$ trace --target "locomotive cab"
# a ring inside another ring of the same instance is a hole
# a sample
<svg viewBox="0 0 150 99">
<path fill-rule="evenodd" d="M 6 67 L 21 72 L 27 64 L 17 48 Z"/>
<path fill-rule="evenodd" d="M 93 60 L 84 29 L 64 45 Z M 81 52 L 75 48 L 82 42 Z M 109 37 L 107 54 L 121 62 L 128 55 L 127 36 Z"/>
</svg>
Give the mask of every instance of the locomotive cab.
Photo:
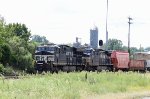
<svg viewBox="0 0 150 99">
<path fill-rule="evenodd" d="M 39 46 L 36 48 L 35 55 L 35 62 L 36 62 L 35 66 L 36 70 L 47 70 L 51 69 L 51 65 L 52 67 L 54 60 L 55 62 L 55 57 L 57 54 L 58 52 L 59 54 L 59 47 L 55 45 L 41 45 L 43 46 Z"/>
<path fill-rule="evenodd" d="M 87 66 L 91 64 L 93 53 L 94 55 L 94 49 L 92 48 L 85 48 L 83 52 L 83 56 L 82 61 L 83 59 L 83 64 Z"/>
</svg>

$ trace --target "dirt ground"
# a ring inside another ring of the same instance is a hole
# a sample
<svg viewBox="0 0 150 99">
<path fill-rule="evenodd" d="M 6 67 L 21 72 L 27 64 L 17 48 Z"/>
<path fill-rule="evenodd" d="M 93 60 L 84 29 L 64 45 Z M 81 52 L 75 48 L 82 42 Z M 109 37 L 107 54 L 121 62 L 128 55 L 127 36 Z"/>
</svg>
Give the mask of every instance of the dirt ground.
<svg viewBox="0 0 150 99">
<path fill-rule="evenodd" d="M 81 99 L 150 99 L 150 91 L 144 91 L 140 92 L 135 92 L 127 93 L 129 92 L 125 93 L 114 93 L 102 95 L 90 95 L 81 97 Z"/>
</svg>

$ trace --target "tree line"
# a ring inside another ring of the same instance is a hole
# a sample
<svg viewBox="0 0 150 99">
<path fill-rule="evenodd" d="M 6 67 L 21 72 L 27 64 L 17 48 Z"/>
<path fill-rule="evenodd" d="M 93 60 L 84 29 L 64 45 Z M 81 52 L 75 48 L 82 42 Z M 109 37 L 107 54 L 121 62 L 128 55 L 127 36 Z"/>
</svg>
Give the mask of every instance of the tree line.
<svg viewBox="0 0 150 99">
<path fill-rule="evenodd" d="M 27 27 L 25 24 L 17 23 L 12 23 L 6 24 L 6 23 L 3 17 L 0 16 L 0 73 L 12 69 L 25 70 L 29 72 L 33 70 L 34 70 L 34 53 L 36 46 L 37 46 L 42 43 L 46 43 L 50 42 L 45 38 L 47 37 L 36 35 L 31 36 L 31 32 Z"/>
<path fill-rule="evenodd" d="M 109 39 L 108 42 L 108 50 L 115 50 L 128 51 L 128 47 L 123 45 L 122 41 L 117 39 Z M 138 48 L 136 47 L 130 47 L 130 53 L 131 55 L 136 52 L 141 52 L 150 51 L 150 47 L 145 48 L 143 47 Z M 105 48 L 105 43 L 104 46 Z"/>
</svg>

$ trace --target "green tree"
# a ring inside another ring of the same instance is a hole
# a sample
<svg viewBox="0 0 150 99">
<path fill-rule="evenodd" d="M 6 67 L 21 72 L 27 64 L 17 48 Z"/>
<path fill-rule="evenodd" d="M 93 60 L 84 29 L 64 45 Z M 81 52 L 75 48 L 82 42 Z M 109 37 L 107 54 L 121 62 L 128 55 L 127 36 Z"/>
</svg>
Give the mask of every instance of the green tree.
<svg viewBox="0 0 150 99">
<path fill-rule="evenodd" d="M 5 27 L 4 23 L 5 24 L 3 16 L 2 18 L 0 14 L 0 60 L 2 57 L 2 50 L 3 52 L 2 46 L 4 42 L 5 44 L 5 38 L 3 37 L 5 33 L 4 25 Z"/>
<path fill-rule="evenodd" d="M 145 49 L 146 51 L 150 51 L 150 47 L 146 47 Z"/>
<path fill-rule="evenodd" d="M 12 61 L 11 59 L 11 64 L 16 67 L 19 68 L 22 66 L 20 65 L 22 56 L 26 55 L 28 52 L 27 48 L 24 46 L 24 42 L 25 44 L 24 40 L 17 36 L 12 36 L 14 37 L 10 38 L 9 44 L 11 45 L 12 53 L 12 59 L 11 57 Z"/>
<path fill-rule="evenodd" d="M 130 54 L 133 55 L 134 53 L 140 51 L 135 47 L 131 47 L 130 50 Z"/>
<path fill-rule="evenodd" d="M 18 36 L 26 41 L 29 41 L 29 39 L 31 35 L 30 31 L 28 29 L 25 24 L 13 23 L 9 23 L 11 24 L 6 25 L 6 28 L 7 32 L 10 32 L 12 36 Z"/>
<path fill-rule="evenodd" d="M 29 42 L 27 46 L 28 51 L 31 53 L 33 58 L 34 58 L 34 56 L 35 50 L 38 45 L 37 43 L 33 42 Z"/>
<path fill-rule="evenodd" d="M 45 36 L 34 35 L 31 37 L 31 41 L 36 42 L 43 44 L 48 44 L 49 42 L 46 38 Z"/>
<path fill-rule="evenodd" d="M 1 63 L 5 65 L 10 63 L 11 55 L 11 50 L 10 46 L 6 43 L 2 44 L 0 44 L 1 48 L 1 54 L 2 52 L 1 60 L 0 58 Z"/>
<path fill-rule="evenodd" d="M 113 39 L 109 39 L 108 42 L 108 50 L 122 50 L 122 48 L 123 44 L 121 40 Z M 105 43 L 104 46 L 106 45 Z"/>
<path fill-rule="evenodd" d="M 128 51 L 128 47 L 127 46 L 123 46 L 122 49 L 124 51 Z"/>
<path fill-rule="evenodd" d="M 36 45 L 36 43 L 29 41 L 30 36 L 31 34 L 29 30 L 28 29 L 25 24 L 13 23 L 11 23 L 7 25 L 4 20 L 4 18 L 0 16 L 0 64 L 2 64 L 1 67 L 2 69 L 4 66 L 4 71 L 6 68 L 7 70 L 6 65 L 10 67 L 11 66 L 20 69 L 29 69 L 33 68 L 33 56 L 32 56 L 34 52 Z"/>
</svg>

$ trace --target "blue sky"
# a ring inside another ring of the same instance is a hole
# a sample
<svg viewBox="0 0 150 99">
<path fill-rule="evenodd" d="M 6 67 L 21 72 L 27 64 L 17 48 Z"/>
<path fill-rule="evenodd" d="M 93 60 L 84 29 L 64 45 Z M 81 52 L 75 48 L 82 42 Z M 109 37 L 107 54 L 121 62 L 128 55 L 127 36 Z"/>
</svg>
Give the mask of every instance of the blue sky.
<svg viewBox="0 0 150 99">
<path fill-rule="evenodd" d="M 101 39 L 105 41 L 105 33 L 106 27 L 105 29 L 106 11 L 106 0 L 0 0 L 0 15 L 2 15 L 5 19 L 7 24 L 8 23 L 13 22 L 17 22 L 26 24 L 29 29 L 30 29 L 32 34 L 36 34 L 46 36 L 49 41 L 56 43 L 71 43 L 75 42 L 75 37 L 80 37 L 83 44 L 84 43 L 89 43 L 90 29 L 91 28 L 95 25 L 98 27 L 99 31 L 99 39 Z M 131 46 L 140 47 L 140 43 L 143 47 L 147 47 L 150 46 L 150 41 L 149 37 L 150 29 L 149 30 L 150 24 L 150 16 L 149 12 L 150 6 L 149 8 L 150 1 L 148 0 L 109 0 L 108 26 L 109 38 L 114 38 L 119 39 L 123 41 L 123 44 L 127 46 L 128 30 L 128 16 L 131 16 L 133 19 L 133 23 L 131 26 Z"/>
</svg>

